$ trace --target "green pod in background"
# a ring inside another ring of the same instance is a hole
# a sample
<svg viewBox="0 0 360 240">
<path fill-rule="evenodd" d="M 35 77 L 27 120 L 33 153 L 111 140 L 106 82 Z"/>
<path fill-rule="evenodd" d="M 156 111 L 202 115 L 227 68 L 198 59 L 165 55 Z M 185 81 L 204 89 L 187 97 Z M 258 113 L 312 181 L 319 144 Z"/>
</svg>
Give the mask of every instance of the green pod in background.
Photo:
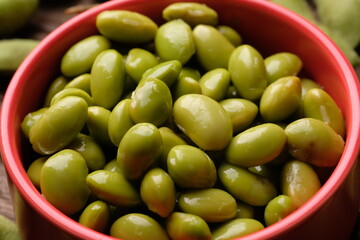
<svg viewBox="0 0 360 240">
<path fill-rule="evenodd" d="M 228 71 L 226 69 L 222 68 L 216 68 L 218 69 L 214 69 L 207 72 L 200 78 L 199 83 L 201 87 L 202 93 L 202 94 L 211 98 L 217 101 L 224 99 L 227 93 L 228 88 L 230 84 L 230 75 Z"/>
<path fill-rule="evenodd" d="M 207 25 L 201 24 L 196 26 L 193 30 L 193 35 L 195 43 L 196 49 L 196 56 L 201 66 L 207 71 L 217 68 L 227 68 L 228 66 L 230 56 L 235 48 L 229 40 L 224 36 L 214 27 Z"/>
<path fill-rule="evenodd" d="M 342 112 L 336 103 L 333 99 L 328 93 L 323 90 L 319 88 L 313 88 L 308 91 L 303 100 L 303 106 L 304 116 L 310 118 L 314 118 L 322 121 L 326 123 L 331 127 L 343 138 L 345 137 L 345 121 Z"/>
<path fill-rule="evenodd" d="M 100 33 L 104 36 L 112 40 L 123 43 L 137 44 L 141 43 L 145 43 L 149 42 L 154 39 L 156 32 L 158 28 L 157 24 L 150 18 L 142 14 L 136 12 L 124 10 L 107 10 L 109 11 L 104 11 L 97 15 L 96 20 L 96 26 Z"/>
<path fill-rule="evenodd" d="M 107 203 L 100 200 L 98 200 L 89 204 L 83 211 L 80 216 L 78 221 L 80 224 L 85 226 L 93 230 L 100 232 L 105 233 L 107 229 L 110 222 L 110 208 L 108 204 Z"/>
<path fill-rule="evenodd" d="M 296 208 L 298 208 L 314 196 L 321 187 L 320 181 L 315 171 L 310 164 L 302 161 L 296 160 L 291 160 L 286 162 L 282 169 L 281 178 L 281 185 L 282 193 L 290 198 Z"/>
<path fill-rule="evenodd" d="M 181 77 L 183 78 L 179 78 L 173 85 L 171 89 L 172 89 L 172 96 L 174 101 L 178 99 L 180 97 L 187 94 L 202 94 L 202 90 L 199 82 L 193 78 L 189 77 Z"/>
<path fill-rule="evenodd" d="M 236 200 L 227 192 L 223 190 L 215 188 L 206 188 L 208 189 L 203 189 L 187 191 L 181 193 L 178 199 L 178 204 L 180 208 L 183 212 L 193 214 L 198 216 L 205 220 L 206 222 L 211 223 L 223 222 L 231 219 L 235 217 L 237 213 L 237 207 Z"/>
<path fill-rule="evenodd" d="M 118 218 L 112 225 L 110 231 L 110 236 L 121 239 L 148 240 L 169 240 L 166 232 L 158 222 L 152 218 L 146 215 L 139 213 L 131 213 Z"/>
<path fill-rule="evenodd" d="M 61 63 L 61 71 L 64 76 L 71 77 L 75 77 L 81 74 L 89 72 L 98 54 L 105 50 L 110 48 L 111 44 L 109 40 L 105 37 L 100 35 L 94 35 L 81 40 L 70 47 L 67 51 L 62 58 Z"/>
<path fill-rule="evenodd" d="M 127 131 L 120 142 L 117 154 L 117 161 L 123 171 L 125 176 L 130 179 L 137 179 L 142 176 L 149 167 L 156 162 L 161 155 L 162 149 L 162 138 L 160 133 L 157 127 L 152 124 L 148 123 L 137 123 Z"/>
<path fill-rule="evenodd" d="M 45 155 L 52 154 L 62 149 L 72 141 L 85 125 L 87 118 L 87 112 L 88 106 L 86 102 L 83 98 L 70 96 L 60 100 L 45 111 L 40 119 L 39 118 L 30 129 L 29 134 L 29 138 L 34 150 L 38 153 Z"/>
<path fill-rule="evenodd" d="M 254 207 L 249 204 L 245 203 L 241 201 L 237 201 L 237 206 L 238 210 L 236 218 L 250 218 L 254 219 L 255 218 Z"/>
<path fill-rule="evenodd" d="M 29 178 L 36 188 L 40 190 L 40 187 L 41 171 L 44 164 L 48 158 L 48 156 L 44 156 L 38 158 L 31 163 L 27 170 L 27 174 Z"/>
<path fill-rule="evenodd" d="M 106 146 L 110 146 L 112 145 L 108 132 L 109 121 L 111 113 L 108 109 L 98 106 L 90 106 L 92 107 L 88 107 L 87 120 L 86 125 L 89 132 L 92 137 L 101 145 Z"/>
<path fill-rule="evenodd" d="M 184 240 L 182 239 L 191 240 L 211 240 L 211 232 L 209 227 L 207 223 L 200 217 L 196 215 L 187 213 L 177 212 L 173 212 L 169 217 L 166 222 L 166 229 L 168 234 L 172 240 Z"/>
<path fill-rule="evenodd" d="M 176 19 L 165 23 L 160 26 L 155 36 L 154 42 L 156 51 L 162 61 L 176 60 L 180 61 L 183 65 L 188 62 L 195 52 L 195 45 L 194 40 L 192 34 L 192 29 L 187 23 L 180 19 Z"/>
<path fill-rule="evenodd" d="M 109 117 L 108 126 L 108 134 L 111 141 L 115 146 L 119 146 L 119 144 L 122 138 L 127 131 L 135 124 L 131 118 L 129 111 L 129 107 L 131 103 L 131 99 L 125 99 L 121 101 L 113 108 Z"/>
<path fill-rule="evenodd" d="M 265 228 L 264 227 L 261 222 L 257 220 L 249 218 L 239 218 L 237 219 L 231 220 L 223 224 L 212 231 L 212 239 L 215 240 L 230 240 L 250 234 L 261 230 Z"/>
<path fill-rule="evenodd" d="M 47 111 L 48 107 L 44 107 L 32 112 L 28 113 L 24 118 L 21 123 L 21 130 L 24 135 L 28 138 L 29 138 L 29 132 L 31 127 L 41 118 L 43 114 Z"/>
<path fill-rule="evenodd" d="M 86 178 L 86 182 L 92 194 L 97 197 L 97 198 L 115 206 L 120 206 L 124 207 L 135 206 L 139 204 L 141 200 L 139 195 L 137 191 L 121 173 L 104 170 L 96 170 L 88 175 Z"/>
<path fill-rule="evenodd" d="M 91 74 L 87 73 L 85 73 L 76 77 L 71 80 L 65 85 L 64 89 L 71 88 L 75 88 L 80 89 L 84 91 L 89 94 L 90 94 L 90 82 Z"/>
<path fill-rule="evenodd" d="M 302 118 L 291 123 L 284 129 L 287 136 L 287 146 L 288 150 L 293 157 L 320 167 L 332 167 L 336 165 L 340 159 L 345 145 L 344 140 L 327 124 L 320 120 L 311 118 Z"/>
<path fill-rule="evenodd" d="M 294 205 L 293 201 L 289 196 L 283 195 L 279 195 L 270 201 L 267 205 L 264 211 L 264 218 L 266 226 L 269 226 L 283 219 L 289 215 L 296 210 L 297 207 Z"/>
<path fill-rule="evenodd" d="M 140 189 L 140 195 L 142 200 L 149 209 L 164 218 L 168 217 L 172 212 L 175 206 L 176 202 L 176 191 L 174 183 L 172 179 L 167 172 L 159 168 L 154 168 L 147 172 L 143 178 L 141 182 Z"/>
<path fill-rule="evenodd" d="M 230 117 L 223 107 L 216 101 L 206 96 L 197 94 L 187 94 L 177 99 L 174 104 L 173 109 L 173 116 L 176 124 L 196 145 L 205 150 L 221 150 L 225 148 L 232 139 L 232 125 Z"/>
<path fill-rule="evenodd" d="M 68 149 L 64 149 L 49 157 L 42 167 L 41 173 L 40 184 L 41 192 L 47 201 L 66 215 L 71 215 L 76 213 L 85 207 L 90 193 L 89 189 L 86 183 L 86 178 L 88 174 L 88 169 L 84 158 L 76 151 Z"/>
<path fill-rule="evenodd" d="M 237 47 L 241 45 L 243 41 L 241 35 L 233 28 L 229 26 L 225 25 L 218 25 L 217 28 L 219 32 L 223 35 L 232 43 L 234 47 Z"/>
<path fill-rule="evenodd" d="M 164 82 L 170 88 L 177 79 L 181 71 L 182 67 L 182 65 L 180 61 L 176 60 L 170 60 L 158 64 L 155 66 L 147 70 L 142 76 L 142 80 L 145 80 L 149 78 L 155 78 L 160 80 Z"/>
<path fill-rule="evenodd" d="M 158 79 L 154 78 L 148 78 L 141 81 L 136 88 L 132 95 L 130 105 L 128 110 L 132 120 L 136 123 L 146 122 L 154 124 L 155 126 L 159 126 L 163 124 L 171 115 L 172 111 L 172 106 L 173 102 L 170 90 L 166 84 L 162 81 Z"/>
<path fill-rule="evenodd" d="M 264 61 L 266 68 L 267 77 L 269 84 L 270 84 L 283 77 L 292 76 L 296 76 L 300 71 L 303 65 L 302 60 L 295 54 L 288 52 L 280 52 L 269 56 L 264 59 Z"/>
<path fill-rule="evenodd" d="M 165 20 L 170 21 L 174 19 L 181 19 L 187 23 L 192 27 L 201 24 L 217 26 L 218 22 L 218 15 L 216 11 L 205 4 L 198 3 L 192 2 L 179 2 L 177 3 L 173 3 L 164 8 L 162 12 L 162 15 Z"/>
<path fill-rule="evenodd" d="M 223 107 L 230 116 L 231 120 L 232 120 L 233 130 L 234 133 L 238 133 L 246 128 L 251 125 L 251 124 L 255 119 L 258 113 L 258 106 L 254 103 L 253 102 L 246 99 L 236 98 L 230 98 L 220 101 L 221 106 Z"/>
<path fill-rule="evenodd" d="M 59 76 L 53 80 L 48 88 L 44 99 L 44 103 L 43 106 L 45 107 L 49 107 L 50 105 L 50 103 L 53 97 L 54 96 L 59 92 L 64 89 L 64 87 L 68 84 L 68 80 L 66 77 L 62 76 Z"/>
<path fill-rule="evenodd" d="M 209 188 L 213 187 L 217 179 L 217 175 L 216 168 L 214 163 L 206 153 L 200 149 L 189 145 L 176 145 L 169 151 L 167 161 L 167 169 L 169 174 L 176 184 L 182 188 L 188 189 L 191 188 Z"/>
<path fill-rule="evenodd" d="M 291 116 L 299 107 L 301 103 L 301 82 L 299 78 L 295 76 L 291 76 L 289 77 L 284 77 L 275 81 L 268 86 L 263 93 L 260 100 L 260 105 L 259 107 L 260 113 L 263 119 L 268 122 L 277 122 L 285 120 Z"/>
<path fill-rule="evenodd" d="M 249 45 L 245 44 L 236 48 L 232 53 L 229 59 L 228 68 L 230 74 L 231 80 L 233 84 L 239 93 L 241 97 L 253 101 L 258 100 L 267 86 L 268 82 L 267 81 L 265 64 L 263 58 L 259 52 L 253 47 Z"/>
<path fill-rule="evenodd" d="M 59 100 L 68 96 L 75 96 L 83 98 L 87 103 L 89 107 L 90 106 L 94 105 L 93 99 L 92 98 L 88 93 L 81 89 L 75 88 L 65 88 L 56 94 L 55 94 L 51 100 L 50 105 L 51 106 Z"/>
<path fill-rule="evenodd" d="M 250 128 L 242 132 L 237 135 L 232 139 L 227 147 L 226 151 L 225 156 L 227 162 L 235 165 L 241 167 L 251 167 L 256 166 L 267 163 L 271 161 L 277 157 L 282 151 L 286 144 L 286 135 L 283 129 L 275 124 L 269 123 L 265 123 Z"/>
<path fill-rule="evenodd" d="M 125 64 L 123 57 L 120 53 L 113 49 L 109 49 L 102 52 L 97 56 L 91 69 L 90 89 L 93 100 L 96 105 L 109 109 L 113 108 L 118 102 L 123 94 L 125 82 L 126 75 Z"/>
<path fill-rule="evenodd" d="M 276 188 L 273 183 L 266 178 L 252 172 L 246 169 L 229 164 L 224 163 L 219 166 L 218 171 L 219 178 L 221 182 L 230 193 L 238 199 L 253 206 L 266 206 L 270 200 L 277 196 L 277 192 Z"/>
<path fill-rule="evenodd" d="M 128 52 L 125 64 L 126 71 L 129 76 L 136 82 L 139 83 L 142 78 L 143 73 L 147 71 L 149 69 L 160 63 L 154 54 L 144 49 L 140 48 L 133 48 Z"/>
<path fill-rule="evenodd" d="M 164 126 L 159 128 L 159 131 L 161 135 L 163 144 L 162 153 L 160 159 L 160 164 L 162 168 L 167 169 L 167 160 L 169 151 L 175 146 L 180 145 L 185 145 L 187 144 L 186 141 L 176 134 L 173 130 L 169 128 Z"/>
<path fill-rule="evenodd" d="M 80 132 L 66 148 L 74 150 L 78 152 L 82 155 L 85 160 L 88 167 L 90 171 L 98 170 L 102 169 L 105 165 L 106 163 L 106 159 L 105 154 L 103 150 L 99 144 L 95 141 L 93 137 L 81 133 Z"/>
</svg>

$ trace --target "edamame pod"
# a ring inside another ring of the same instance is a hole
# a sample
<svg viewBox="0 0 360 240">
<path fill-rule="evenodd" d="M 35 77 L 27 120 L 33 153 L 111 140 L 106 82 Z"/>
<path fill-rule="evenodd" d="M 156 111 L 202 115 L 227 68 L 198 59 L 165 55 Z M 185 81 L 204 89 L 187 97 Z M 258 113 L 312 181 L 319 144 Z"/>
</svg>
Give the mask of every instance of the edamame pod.
<svg viewBox="0 0 360 240">
<path fill-rule="evenodd" d="M 99 35 L 93 35 L 82 40 L 71 46 L 67 51 L 62 58 L 61 63 L 61 70 L 62 74 L 68 77 L 75 77 L 81 74 L 89 72 L 98 54 L 105 50 L 110 48 L 110 41 L 103 36 Z"/>
<path fill-rule="evenodd" d="M 231 54 L 228 64 L 228 68 L 232 82 L 242 98 L 254 101 L 260 98 L 268 83 L 266 75 L 266 70 L 263 58 L 259 52 L 254 48 L 249 45 L 245 44 L 236 48 Z"/>
<path fill-rule="evenodd" d="M 223 190 L 215 188 L 208 188 L 206 189 L 194 190 L 181 193 L 179 197 L 178 204 L 181 210 L 186 213 L 190 213 L 199 216 L 207 222 L 221 222 L 232 219 L 236 216 L 237 212 L 237 206 L 236 201 L 230 194 Z"/>
<path fill-rule="evenodd" d="M 85 207 L 90 193 L 89 189 L 86 183 L 86 178 L 88 174 L 88 169 L 84 158 L 76 151 L 68 149 L 64 149 L 49 157 L 42 167 L 41 173 L 40 186 L 42 193 L 48 202 L 65 214 L 70 215 L 75 214 Z"/>
<path fill-rule="evenodd" d="M 164 24 L 160 26 L 155 36 L 154 42 L 156 51 L 162 61 L 176 60 L 180 61 L 184 65 L 190 59 L 195 52 L 195 45 L 192 34 L 192 30 L 190 26 L 181 19 L 175 19 Z"/>
<path fill-rule="evenodd" d="M 96 170 L 88 175 L 86 178 L 86 182 L 92 194 L 98 198 L 111 204 L 117 206 L 134 206 L 139 204 L 141 200 L 139 195 L 136 190 L 121 173 L 104 170 Z"/>
<path fill-rule="evenodd" d="M 142 176 L 149 167 L 160 157 L 162 150 L 162 140 L 161 135 L 157 127 L 152 124 L 148 123 L 138 123 L 129 129 L 125 134 L 120 142 L 117 154 L 117 160 L 118 164 L 122 167 L 123 172 L 126 177 L 130 179 L 137 179 Z"/>
<path fill-rule="evenodd" d="M 176 145 L 169 151 L 167 161 L 167 168 L 169 173 L 171 177 L 177 185 L 183 188 L 208 188 L 213 187 L 215 183 L 217 178 L 216 169 L 215 165 L 208 155 L 200 149 L 189 145 Z"/>
<path fill-rule="evenodd" d="M 146 16 L 142 14 L 136 12 L 124 10 L 107 10 L 109 11 L 104 11 L 97 15 L 96 22 L 96 26 L 100 33 L 104 36 L 112 40 L 124 43 L 145 43 L 151 41 L 154 37 L 158 28 L 157 24 L 153 20 Z"/>
<path fill-rule="evenodd" d="M 180 2 L 176 3 L 172 3 L 163 9 L 162 14 L 163 18 L 168 21 L 175 19 L 181 19 L 188 23 L 192 27 L 201 24 L 211 25 L 215 26 L 218 22 L 218 16 L 217 12 L 213 9 L 204 4 L 192 2 Z"/>
<path fill-rule="evenodd" d="M 314 169 L 307 163 L 302 161 L 296 160 L 291 160 L 286 162 L 282 169 L 281 178 L 281 188 L 284 195 L 289 196 L 293 203 L 296 208 L 300 207 L 318 192 L 321 186 L 320 181 Z"/>
<path fill-rule="evenodd" d="M 344 140 L 327 124 L 317 119 L 309 118 L 302 118 L 291 123 L 284 129 L 287 136 L 287 146 L 290 153 L 294 158 L 307 162 L 320 167 L 332 167 L 336 165 L 340 159 L 344 148 Z"/>
<path fill-rule="evenodd" d="M 211 232 L 209 227 L 207 223 L 200 217 L 196 215 L 187 213 L 178 212 L 174 212 L 168 217 L 166 224 L 166 228 L 167 232 L 172 240 L 184 240 L 182 239 L 191 240 L 211 240 Z"/>
<path fill-rule="evenodd" d="M 46 110 L 41 117 L 30 129 L 29 134 L 29 138 L 34 150 L 41 154 L 46 155 L 54 153 L 62 149 L 72 141 L 75 137 L 81 131 L 85 124 L 87 119 L 87 112 L 88 106 L 86 102 L 83 98 L 70 96 L 60 100 Z"/>
<path fill-rule="evenodd" d="M 154 168 L 147 172 L 141 182 L 140 191 L 140 195 L 142 200 L 150 210 L 156 213 L 164 218 L 168 217 L 172 212 L 175 206 L 176 200 L 176 191 L 174 183 L 171 177 L 163 170 L 159 168 Z"/>
<path fill-rule="evenodd" d="M 225 148 L 232 138 L 232 125 L 230 117 L 223 107 L 216 101 L 206 96 L 197 94 L 187 94 L 176 100 L 173 107 L 173 114 L 175 123 L 191 140 L 201 148 L 205 150 L 221 150 Z"/>
<path fill-rule="evenodd" d="M 124 59 L 120 53 L 113 49 L 109 49 L 100 53 L 96 58 L 92 66 L 91 71 L 90 87 L 91 95 L 95 104 L 104 108 L 109 109 L 113 108 L 118 102 L 123 94 L 125 82 L 126 74 Z"/>
<path fill-rule="evenodd" d="M 221 182 L 230 193 L 238 199 L 253 206 L 266 206 L 270 200 L 277 196 L 277 191 L 273 183 L 268 180 L 268 179 L 249 171 L 246 169 L 229 164 L 224 163 L 219 166 L 218 171 L 219 178 Z"/>
<path fill-rule="evenodd" d="M 225 158 L 226 156 L 226 161 L 237 166 L 244 167 L 251 167 L 256 166 L 267 163 L 271 161 L 277 157 L 282 151 L 285 146 L 286 142 L 286 136 L 284 130 L 276 124 L 268 123 L 264 123 L 250 128 L 240 133 L 233 138 L 230 142 L 226 149 Z"/>
</svg>

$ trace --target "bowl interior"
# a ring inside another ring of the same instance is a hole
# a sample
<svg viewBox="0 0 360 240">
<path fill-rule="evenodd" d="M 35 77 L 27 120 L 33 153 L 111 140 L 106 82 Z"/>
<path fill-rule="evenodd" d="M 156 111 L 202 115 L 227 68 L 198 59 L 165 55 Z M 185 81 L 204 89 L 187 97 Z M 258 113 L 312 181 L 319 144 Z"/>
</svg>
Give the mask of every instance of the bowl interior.
<svg viewBox="0 0 360 240">
<path fill-rule="evenodd" d="M 219 13 L 220 23 L 230 26 L 238 30 L 246 42 L 258 49 L 264 57 L 276 52 L 287 51 L 297 54 L 301 57 L 304 63 L 304 74 L 319 82 L 324 88 L 336 101 L 344 113 L 347 126 L 347 146 L 343 156 L 338 166 L 326 184 L 307 206 L 295 212 L 287 223 L 289 228 L 303 221 L 308 213 L 316 211 L 326 200 L 341 184 L 355 162 L 355 158 L 359 148 L 357 141 L 359 134 L 359 89 L 356 76 L 350 65 L 329 39 L 322 34 L 313 26 L 305 20 L 280 7 L 274 5 L 266 1 L 236 0 L 208 0 L 199 2 L 205 2 Z M 62 56 L 69 47 L 81 39 L 98 33 L 95 27 L 95 19 L 97 14 L 106 9 L 122 9 L 140 12 L 152 18 L 162 24 L 161 10 L 169 4 L 177 1 L 169 0 L 158 1 L 146 0 L 125 0 L 123 1 L 110 1 L 77 16 L 61 26 L 47 37 L 41 43 L 25 61 L 13 77 L 3 101 L 2 112 L 1 132 L 3 157 L 10 178 L 23 196 L 40 214 L 66 231 L 81 238 L 90 239 L 104 239 L 103 235 L 88 230 L 63 215 L 45 201 L 30 182 L 23 167 L 29 165 L 29 159 L 23 153 L 23 146 L 20 130 L 20 123 L 25 115 L 41 106 L 45 92 L 50 83 L 59 73 L 59 64 Z M 263 230 L 263 234 L 272 235 L 285 229 L 285 223 Z"/>
</svg>

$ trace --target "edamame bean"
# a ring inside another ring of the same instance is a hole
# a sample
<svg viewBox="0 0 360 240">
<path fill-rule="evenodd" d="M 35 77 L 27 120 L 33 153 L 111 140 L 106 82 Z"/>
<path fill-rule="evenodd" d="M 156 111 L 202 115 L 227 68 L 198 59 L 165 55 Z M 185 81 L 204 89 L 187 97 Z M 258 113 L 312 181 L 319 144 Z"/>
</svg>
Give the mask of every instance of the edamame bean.
<svg viewBox="0 0 360 240">
<path fill-rule="evenodd" d="M 152 218 L 146 215 L 138 213 L 132 213 L 123 216 L 116 220 L 112 225 L 110 231 L 110 236 L 121 239 L 125 239 L 131 240 L 129 239 L 144 240 L 169 240 L 168 236 L 162 226 Z"/>
<path fill-rule="evenodd" d="M 168 234 L 172 240 L 181 240 L 185 239 L 190 240 L 211 240 L 211 232 L 209 227 L 207 223 L 200 217 L 196 215 L 187 213 L 178 212 L 174 212 L 168 217 L 166 224 L 166 229 Z"/>
<path fill-rule="evenodd" d="M 277 191 L 273 183 L 266 178 L 249 171 L 246 169 L 229 164 L 223 163 L 218 167 L 218 172 L 219 178 L 221 182 L 230 193 L 238 199 L 253 206 L 266 206 L 270 200 L 277 196 Z"/>
<path fill-rule="evenodd" d="M 46 93 L 46 94 L 43 106 L 45 107 L 49 107 L 50 105 L 50 103 L 53 97 L 54 96 L 59 92 L 64 89 L 68 82 L 67 78 L 63 76 L 59 76 L 59 77 L 52 81 Z"/>
<path fill-rule="evenodd" d="M 156 51 L 162 61 L 176 60 L 180 61 L 183 65 L 189 61 L 189 60 L 195 52 L 195 45 L 192 34 L 192 30 L 190 26 L 181 19 L 176 19 L 168 22 L 160 26 L 155 36 L 154 42 Z"/>
<path fill-rule="evenodd" d="M 200 149 L 189 145 L 179 145 L 172 147 L 168 154 L 167 163 L 167 168 L 170 175 L 174 181 L 177 185 L 183 188 L 208 188 L 213 187 L 217 179 L 216 168 L 213 162 L 207 154 Z"/>
<path fill-rule="evenodd" d="M 232 43 L 234 47 L 237 47 L 241 45 L 242 43 L 242 38 L 241 36 L 236 30 L 229 26 L 225 25 L 218 25 L 217 28 L 219 32 L 223 35 Z"/>
<path fill-rule="evenodd" d="M 169 151 L 175 146 L 180 145 L 185 145 L 187 144 L 186 141 L 176 134 L 173 130 L 169 128 L 164 126 L 165 127 L 160 127 L 159 130 L 160 133 L 162 138 L 163 146 L 162 153 L 160 159 L 160 163 L 162 168 L 167 169 L 167 160 Z"/>
<path fill-rule="evenodd" d="M 163 9 L 162 14 L 163 18 L 168 21 L 175 19 L 181 19 L 188 23 L 189 25 L 193 27 L 200 24 L 213 25 L 213 26 L 217 25 L 218 21 L 218 15 L 216 11 L 204 4 L 192 2 L 179 2 L 177 3 L 173 3 L 169 5 Z"/>
<path fill-rule="evenodd" d="M 231 219 L 235 217 L 237 213 L 237 206 L 236 201 L 230 194 L 223 190 L 215 188 L 209 188 L 205 189 L 195 190 L 190 191 L 182 192 L 179 197 L 178 204 L 180 208 L 183 212 L 193 214 L 199 216 L 207 222 L 223 222 Z"/>
<path fill-rule="evenodd" d="M 107 10 L 109 11 L 104 11 L 97 15 L 96 22 L 96 26 L 100 33 L 104 36 L 110 39 L 123 43 L 145 43 L 151 41 L 155 36 L 156 32 L 158 28 L 157 24 L 150 18 L 142 14 L 135 12 L 124 10 Z"/>
<path fill-rule="evenodd" d="M 126 60 L 125 66 L 127 74 L 136 82 L 140 82 L 141 79 L 144 72 L 149 69 L 159 64 L 159 62 L 155 55 L 148 51 L 144 49 L 138 48 L 132 48 L 128 53 Z"/>
<path fill-rule="evenodd" d="M 237 201 L 237 206 L 238 210 L 236 218 L 250 218 L 254 219 L 255 215 L 254 211 L 254 207 L 253 207 L 249 204 L 245 203 L 241 201 Z"/>
<path fill-rule="evenodd" d="M 180 97 L 187 94 L 202 94 L 202 90 L 199 82 L 196 80 L 190 77 L 181 77 L 173 84 L 172 89 L 172 97 L 175 101 L 176 100 Z"/>
<path fill-rule="evenodd" d="M 180 73 L 182 66 L 181 62 L 177 60 L 170 60 L 158 64 L 155 66 L 149 69 L 142 75 L 142 79 L 155 78 L 160 80 L 164 82 L 170 88 L 177 79 Z"/>
<path fill-rule="evenodd" d="M 86 125 L 89 132 L 92 137 L 100 144 L 104 146 L 111 146 L 112 144 L 108 133 L 109 121 L 111 113 L 110 110 L 107 109 L 100 106 L 89 106 L 87 112 L 87 118 Z"/>
<path fill-rule="evenodd" d="M 92 98 L 88 93 L 83 90 L 76 88 L 64 88 L 64 89 L 55 94 L 51 100 L 50 105 L 50 106 L 52 105 L 59 100 L 68 96 L 77 96 L 82 98 L 87 102 L 88 106 L 90 106 L 94 105 L 93 99 Z"/>
<path fill-rule="evenodd" d="M 263 229 L 265 227 L 260 222 L 254 219 L 246 218 L 238 218 L 240 219 L 235 219 L 228 222 L 224 224 L 212 231 L 212 239 L 215 240 L 230 240 L 247 235 L 251 233 L 253 233 Z"/>
<path fill-rule="evenodd" d="M 254 101 L 260 98 L 268 84 L 266 74 L 266 70 L 263 58 L 259 52 L 254 48 L 247 44 L 245 44 L 238 47 L 231 52 L 228 63 L 228 68 L 230 75 L 231 80 L 233 84 L 239 93 L 241 97 L 250 100 Z"/>
<path fill-rule="evenodd" d="M 50 203 L 62 212 L 68 215 L 75 214 L 85 207 L 87 201 L 90 194 L 89 188 L 86 183 L 86 178 L 88 174 L 88 169 L 84 158 L 76 151 L 68 149 L 64 149 L 49 157 L 42 167 L 41 173 L 40 184 L 41 191 L 45 198 Z"/>
<path fill-rule="evenodd" d="M 267 163 L 271 161 L 277 157 L 282 151 L 285 146 L 286 142 L 286 136 L 284 130 L 276 124 L 269 123 L 265 123 L 248 129 L 240 133 L 233 138 L 230 142 L 226 149 L 226 161 L 237 166 L 244 167 L 251 167 L 256 166 Z"/>
<path fill-rule="evenodd" d="M 196 56 L 199 62 L 204 69 L 208 71 L 217 68 L 227 68 L 228 66 L 230 56 L 235 48 L 229 40 L 225 37 L 214 27 L 207 25 L 200 24 L 196 26 L 193 30 L 193 35 L 195 43 L 196 49 Z"/>
<path fill-rule="evenodd" d="M 219 101 L 225 98 L 227 91 L 228 88 L 230 84 L 230 75 L 228 71 L 226 69 L 222 68 L 216 68 L 218 69 L 214 69 L 207 72 L 200 78 L 199 83 L 202 91 L 201 91 L 203 95 L 207 96 L 217 101 Z"/>
<path fill-rule="evenodd" d="M 192 94 L 187 94 L 176 100 L 173 107 L 173 116 L 176 124 L 191 140 L 201 148 L 205 150 L 223 150 L 228 144 L 232 137 L 232 125 L 230 117 L 225 110 L 218 102 L 204 95 Z"/>
<path fill-rule="evenodd" d="M 176 191 L 174 183 L 171 177 L 165 171 L 160 168 L 154 168 L 147 172 L 143 178 L 141 182 L 140 191 L 141 198 L 148 208 L 152 211 L 164 218 L 168 217 L 172 212 L 175 206 L 176 202 Z"/>
<path fill-rule="evenodd" d="M 113 49 L 107 49 L 109 50 L 102 51 L 96 58 L 92 66 L 91 71 L 90 87 L 91 95 L 95 104 L 104 108 L 109 109 L 113 108 L 118 102 L 123 94 L 125 82 L 126 74 L 124 59 L 120 53 Z"/>
<path fill-rule="evenodd" d="M 336 165 L 340 159 L 344 148 L 344 140 L 328 125 L 322 121 L 311 118 L 302 118 L 291 123 L 284 129 L 287 136 L 287 144 L 288 150 L 293 157 L 320 167 L 331 167 Z"/>
<path fill-rule="evenodd" d="M 264 219 L 267 226 L 269 226 L 283 219 L 294 211 L 296 210 L 296 206 L 294 205 L 293 201 L 289 196 L 283 195 L 279 195 L 270 201 L 267 205 L 264 211 Z"/>
<path fill-rule="evenodd" d="M 137 123 L 127 131 L 123 137 L 119 145 L 117 155 L 117 160 L 118 164 L 122 167 L 123 172 L 126 177 L 130 179 L 137 179 L 142 176 L 149 167 L 160 157 L 162 150 L 162 140 L 161 135 L 157 127 L 150 123 Z"/>
<path fill-rule="evenodd" d="M 110 222 L 110 209 L 107 203 L 100 200 L 98 200 L 91 203 L 84 209 L 79 218 L 78 222 L 83 225 L 87 227 L 96 231 L 104 233 L 107 229 Z"/>
<path fill-rule="evenodd" d="M 43 156 L 38 158 L 32 162 L 27 170 L 27 174 L 29 178 L 36 188 L 40 190 L 40 187 L 41 171 L 44 164 L 48 158 L 47 156 Z"/>
<path fill-rule="evenodd" d="M 83 98 L 70 96 L 60 100 L 46 110 L 41 117 L 30 129 L 29 134 L 29 138 L 34 150 L 39 153 L 45 155 L 52 154 L 62 149 L 71 142 L 82 129 L 86 123 L 88 106 L 86 102 Z"/>
<path fill-rule="evenodd" d="M 31 112 L 26 115 L 21 123 L 21 129 L 23 134 L 28 138 L 29 138 L 29 133 L 30 129 L 42 116 L 47 110 L 49 108 L 45 107 L 43 108 L 41 108 L 33 112 Z"/>
<path fill-rule="evenodd" d="M 64 55 L 61 61 L 61 70 L 62 74 L 68 77 L 75 77 L 81 74 L 89 72 L 98 54 L 105 50 L 110 48 L 110 41 L 103 36 L 99 35 L 94 35 L 81 40 L 70 47 Z"/>
<path fill-rule="evenodd" d="M 98 198 L 111 204 L 117 206 L 134 206 L 139 204 L 141 200 L 139 194 L 136 190 L 121 173 L 104 170 L 96 170 L 88 175 L 86 178 L 86 182 L 92 194 Z"/>
<path fill-rule="evenodd" d="M 320 181 L 314 169 L 307 163 L 302 161 L 296 160 L 291 160 L 286 162 L 282 169 L 281 178 L 281 188 L 284 195 L 289 196 L 293 203 L 296 208 L 300 207 L 312 197 L 316 194 L 316 192 L 320 189 L 321 185 Z"/>
<path fill-rule="evenodd" d="M 91 74 L 87 73 L 85 73 L 76 77 L 71 80 L 65 85 L 64 89 L 71 88 L 77 88 L 82 90 L 89 94 L 91 94 L 90 89 L 90 82 Z"/>
</svg>

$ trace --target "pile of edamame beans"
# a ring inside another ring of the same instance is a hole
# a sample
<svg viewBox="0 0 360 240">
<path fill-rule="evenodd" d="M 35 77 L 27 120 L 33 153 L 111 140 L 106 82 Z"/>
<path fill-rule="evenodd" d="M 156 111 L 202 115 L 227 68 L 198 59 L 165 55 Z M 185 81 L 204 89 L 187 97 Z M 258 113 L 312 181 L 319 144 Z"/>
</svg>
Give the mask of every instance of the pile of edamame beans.
<svg viewBox="0 0 360 240">
<path fill-rule="evenodd" d="M 162 12 L 165 23 L 159 25 L 145 15 L 123 10 L 104 11 L 97 16 L 96 25 L 99 33 L 88 37 L 71 46 L 62 58 L 59 75 L 50 85 L 41 108 L 26 115 L 20 127 L 37 156 L 27 170 L 28 176 L 47 201 L 65 214 L 92 229 L 125 240 L 141 239 L 152 240 L 231 239 L 255 232 L 281 220 L 303 205 L 320 189 L 322 183 L 315 169 L 335 167 L 340 158 L 344 147 L 345 127 L 342 112 L 331 97 L 313 80 L 301 76 L 302 62 L 298 55 L 288 52 L 278 52 L 265 58 L 249 43 L 243 43 L 241 34 L 231 27 L 219 24 L 217 12 L 204 4 L 179 2 L 168 5 Z"/>
</svg>

